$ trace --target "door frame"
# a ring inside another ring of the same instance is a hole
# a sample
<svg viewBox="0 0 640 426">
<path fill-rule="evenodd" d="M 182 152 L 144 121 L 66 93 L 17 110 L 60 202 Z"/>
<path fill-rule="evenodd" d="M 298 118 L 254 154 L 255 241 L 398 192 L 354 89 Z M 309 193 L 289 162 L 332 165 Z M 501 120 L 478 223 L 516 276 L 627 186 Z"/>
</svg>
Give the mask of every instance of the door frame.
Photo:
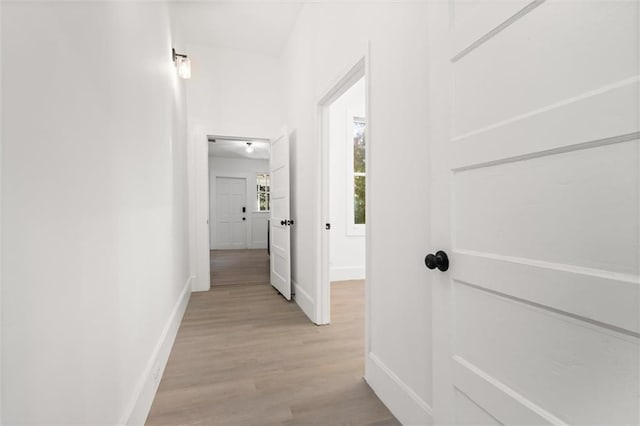
<svg viewBox="0 0 640 426">
<path fill-rule="evenodd" d="M 329 233 L 325 229 L 325 224 L 330 223 L 329 212 L 329 180 L 330 176 L 329 157 L 329 109 L 332 103 L 336 100 L 362 78 L 365 77 L 365 115 L 367 119 L 367 124 L 365 128 L 365 138 L 367 145 L 365 156 L 367 165 L 366 206 L 365 212 L 366 216 L 365 233 L 366 237 L 365 252 L 365 356 L 370 350 L 370 334 L 371 290 L 370 281 L 372 265 L 370 261 L 371 249 L 372 222 L 371 205 L 371 177 L 372 173 L 370 123 L 370 47 L 368 42 L 363 51 L 344 72 L 340 74 L 318 99 L 316 106 L 316 132 L 319 143 L 317 154 L 320 159 L 320 178 L 318 182 L 318 225 L 317 229 L 318 253 L 317 285 L 315 321 L 318 325 L 330 324 L 331 298 L 329 261 L 330 243 Z"/>
<path fill-rule="evenodd" d="M 245 201 L 245 205 L 248 197 L 248 181 L 246 176 L 235 175 L 227 173 L 222 175 L 212 174 L 210 169 L 210 177 L 213 181 L 212 190 L 210 195 L 211 199 L 209 207 L 210 210 L 209 215 L 210 220 L 211 234 L 213 241 L 214 250 L 225 250 L 217 247 L 216 235 L 217 227 L 217 215 L 211 208 L 216 205 L 218 192 L 217 187 L 217 182 L 218 178 L 227 179 L 236 179 L 244 181 Z M 245 214 L 247 218 L 244 222 L 245 228 L 244 249 L 248 249 L 250 240 L 249 232 L 250 228 L 249 223 L 251 222 L 249 213 L 250 213 L 248 205 L 246 206 L 247 210 Z M 214 219 L 215 214 L 215 221 Z"/>
<path fill-rule="evenodd" d="M 210 208 L 211 200 L 209 156 L 208 149 L 208 138 L 214 138 L 234 140 L 246 140 L 269 141 L 270 139 L 263 136 L 253 137 L 233 136 L 215 132 L 209 132 L 202 126 L 195 124 L 189 131 L 188 140 L 187 163 L 189 218 L 188 222 L 189 232 L 189 245 L 190 251 L 189 264 L 192 287 L 192 292 L 206 291 L 210 290 L 210 249 L 211 223 Z"/>
</svg>

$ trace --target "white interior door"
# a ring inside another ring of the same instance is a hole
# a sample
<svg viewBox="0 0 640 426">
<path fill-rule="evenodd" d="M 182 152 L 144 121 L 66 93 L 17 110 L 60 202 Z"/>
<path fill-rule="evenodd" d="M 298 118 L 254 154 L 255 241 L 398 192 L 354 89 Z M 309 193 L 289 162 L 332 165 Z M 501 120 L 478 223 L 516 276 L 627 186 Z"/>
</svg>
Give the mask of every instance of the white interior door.
<svg viewBox="0 0 640 426">
<path fill-rule="evenodd" d="M 540 1 L 482 2 L 454 1 L 449 4 L 432 3 L 432 51 L 431 101 L 432 249 L 449 253 L 450 267 L 447 272 L 433 271 L 434 321 L 434 418 L 436 424 L 639 424 L 640 236 L 639 16 L 638 1 Z"/>
<path fill-rule="evenodd" d="M 216 235 L 215 246 L 220 249 L 243 249 L 247 248 L 247 221 L 246 204 L 247 200 L 246 193 L 246 180 L 243 178 L 236 178 L 216 177 Z"/>
<path fill-rule="evenodd" d="M 270 269 L 271 283 L 287 300 L 291 300 L 291 264 L 290 241 L 290 226 L 294 224 L 290 217 L 290 199 L 289 144 L 288 132 L 284 131 L 282 135 L 271 141 L 270 160 L 270 182 L 271 186 L 270 217 Z"/>
</svg>

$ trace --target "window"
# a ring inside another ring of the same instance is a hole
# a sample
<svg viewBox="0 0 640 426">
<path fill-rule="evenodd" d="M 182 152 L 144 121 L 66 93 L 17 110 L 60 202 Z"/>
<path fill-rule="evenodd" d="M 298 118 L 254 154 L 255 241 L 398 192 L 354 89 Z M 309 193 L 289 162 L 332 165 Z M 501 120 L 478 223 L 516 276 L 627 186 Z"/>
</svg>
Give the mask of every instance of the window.
<svg viewBox="0 0 640 426">
<path fill-rule="evenodd" d="M 365 224 L 365 209 L 366 201 L 365 197 L 366 177 L 365 140 L 365 122 L 364 118 L 358 117 L 353 117 L 353 174 L 354 194 L 353 198 L 354 210 L 354 224 Z"/>
<path fill-rule="evenodd" d="M 270 178 L 269 174 L 257 174 L 256 201 L 256 211 L 270 211 Z"/>
<path fill-rule="evenodd" d="M 366 190 L 366 149 L 365 132 L 366 122 L 364 117 L 359 116 L 349 113 L 347 119 L 349 134 L 347 140 L 349 144 L 348 152 L 351 156 L 348 160 L 348 174 L 347 179 L 348 185 L 347 198 L 348 196 L 347 205 L 348 222 L 347 231 L 349 235 L 364 235 L 366 219 L 366 200 L 365 196 Z"/>
</svg>

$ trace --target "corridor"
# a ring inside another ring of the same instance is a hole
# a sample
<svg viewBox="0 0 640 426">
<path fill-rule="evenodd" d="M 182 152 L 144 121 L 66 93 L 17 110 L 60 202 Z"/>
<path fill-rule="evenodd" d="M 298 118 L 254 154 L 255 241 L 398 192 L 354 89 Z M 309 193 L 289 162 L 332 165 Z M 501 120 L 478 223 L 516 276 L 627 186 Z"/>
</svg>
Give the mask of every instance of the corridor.
<svg viewBox="0 0 640 426">
<path fill-rule="evenodd" d="M 40 1 L 0 0 L 0 425 L 208 426 L 281 425 L 640 425 L 640 0 L 372 0 L 352 1 L 212 0 Z"/>
<path fill-rule="evenodd" d="M 211 291 L 192 295 L 146 425 L 213 425 L 284 424 L 293 425 L 310 424 L 333 425 L 347 424 L 392 425 L 399 424 L 362 378 L 364 374 L 364 287 L 362 281 L 339 282 L 332 286 L 332 325 L 319 327 L 311 324 L 295 303 L 286 302 L 268 283 L 268 267 L 260 280 L 255 268 L 237 268 L 247 257 L 247 252 L 230 250 L 219 256 L 215 264 L 220 268 L 212 277 L 227 277 L 224 283 L 236 285 L 213 285 Z M 235 268 L 233 275 L 224 268 Z"/>
</svg>

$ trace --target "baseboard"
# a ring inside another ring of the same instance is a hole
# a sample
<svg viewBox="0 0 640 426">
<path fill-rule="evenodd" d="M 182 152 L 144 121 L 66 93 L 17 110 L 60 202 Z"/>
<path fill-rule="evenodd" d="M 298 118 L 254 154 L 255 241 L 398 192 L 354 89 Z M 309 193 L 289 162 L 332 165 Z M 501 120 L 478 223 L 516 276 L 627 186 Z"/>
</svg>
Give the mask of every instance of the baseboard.
<svg viewBox="0 0 640 426">
<path fill-rule="evenodd" d="M 265 241 L 255 241 L 251 243 L 249 247 L 251 249 L 266 249 L 267 247 L 267 242 Z"/>
<path fill-rule="evenodd" d="M 225 245 L 217 245 L 213 248 L 209 250 L 241 250 L 250 249 L 250 245 L 248 244 L 246 245 L 241 246 Z"/>
<path fill-rule="evenodd" d="M 193 277 L 190 277 L 185 284 L 183 289 L 165 326 L 136 387 L 131 401 L 119 424 L 124 425 L 144 425 L 152 404 L 163 373 L 167 363 L 179 327 L 188 303 L 191 293 L 192 281 Z"/>
<path fill-rule="evenodd" d="M 301 309 L 305 314 L 312 322 L 316 323 L 314 316 L 315 312 L 315 308 L 313 300 L 307 292 L 300 286 L 296 282 L 292 280 L 292 284 L 294 295 L 293 300 L 298 304 Z"/>
<path fill-rule="evenodd" d="M 365 278 L 365 266 L 348 266 L 346 267 L 334 267 L 330 268 L 330 282 L 336 281 L 357 280 Z"/>
<path fill-rule="evenodd" d="M 409 425 L 432 425 L 432 408 L 392 371 L 373 353 L 369 353 L 366 360 L 365 379 L 376 394 L 402 424 Z"/>
</svg>

